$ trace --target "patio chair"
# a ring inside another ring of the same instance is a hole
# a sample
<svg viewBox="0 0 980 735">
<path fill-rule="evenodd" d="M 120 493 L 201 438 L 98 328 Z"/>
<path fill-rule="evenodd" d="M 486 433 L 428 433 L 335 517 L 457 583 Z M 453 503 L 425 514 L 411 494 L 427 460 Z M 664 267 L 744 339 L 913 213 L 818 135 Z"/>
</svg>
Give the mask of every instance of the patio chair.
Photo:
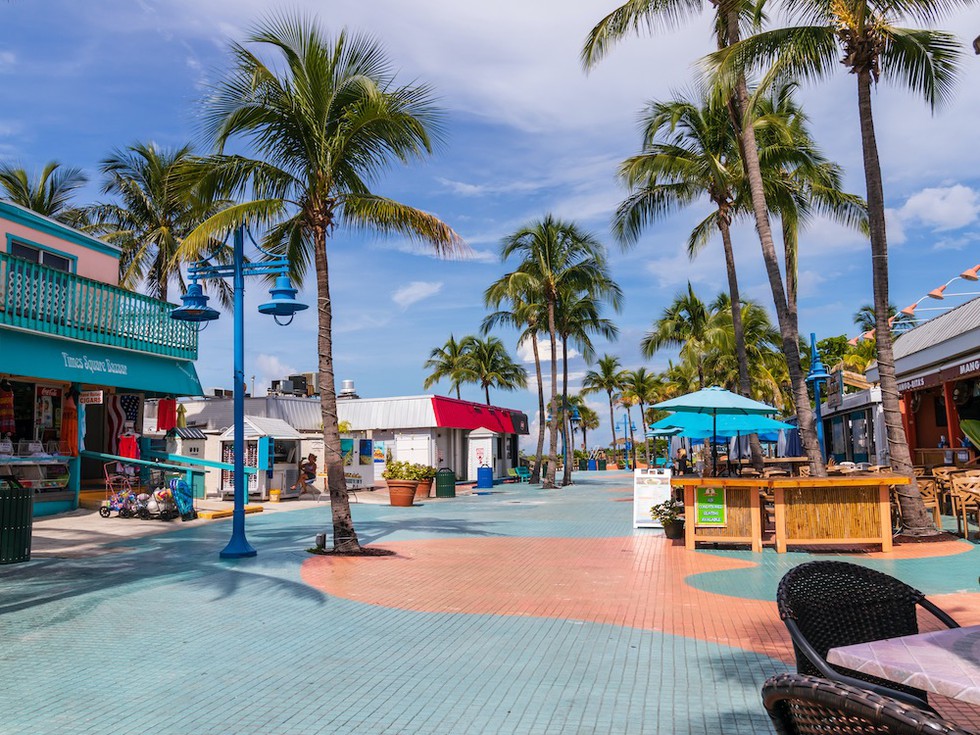
<svg viewBox="0 0 980 735">
<path fill-rule="evenodd" d="M 520 482 L 529 482 L 531 476 L 531 472 L 530 468 L 523 466 L 519 466 L 514 468 L 517 475 L 519 479 L 517 480 Z"/>
<path fill-rule="evenodd" d="M 897 700 L 857 688 L 815 677 L 795 674 L 780 674 L 767 680 L 762 689 L 763 703 L 778 735 L 902 735 L 970 735 L 970 731 L 963 729 L 931 712 L 911 707 Z"/>
<path fill-rule="evenodd" d="M 917 605 L 921 606 L 949 628 L 960 627 L 949 615 L 926 599 L 923 593 L 886 574 L 848 562 L 816 561 L 799 565 L 783 576 L 777 588 L 777 607 L 793 641 L 798 673 L 818 676 L 872 691 L 923 709 L 930 709 L 924 691 L 847 669 L 833 667 L 826 660 L 827 653 L 832 648 L 914 634 L 918 634 Z"/>
<path fill-rule="evenodd" d="M 972 471 L 968 473 L 955 474 L 951 476 L 951 493 L 954 515 L 956 516 L 958 532 L 962 532 L 966 539 L 970 538 L 969 519 L 971 515 L 980 527 L 980 477 Z"/>
</svg>

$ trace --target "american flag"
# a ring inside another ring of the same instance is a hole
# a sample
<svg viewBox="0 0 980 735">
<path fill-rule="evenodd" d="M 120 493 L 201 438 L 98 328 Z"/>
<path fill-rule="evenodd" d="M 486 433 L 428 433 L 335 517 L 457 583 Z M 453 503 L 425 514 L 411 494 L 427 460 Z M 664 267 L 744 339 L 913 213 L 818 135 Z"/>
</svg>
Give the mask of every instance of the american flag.
<svg viewBox="0 0 980 735">
<path fill-rule="evenodd" d="M 109 453 L 118 455 L 119 443 L 119 436 L 124 432 L 126 422 L 131 422 L 135 427 L 138 417 L 140 402 L 140 396 L 135 394 L 115 394 L 108 397 L 106 413 L 107 419 Z"/>
</svg>

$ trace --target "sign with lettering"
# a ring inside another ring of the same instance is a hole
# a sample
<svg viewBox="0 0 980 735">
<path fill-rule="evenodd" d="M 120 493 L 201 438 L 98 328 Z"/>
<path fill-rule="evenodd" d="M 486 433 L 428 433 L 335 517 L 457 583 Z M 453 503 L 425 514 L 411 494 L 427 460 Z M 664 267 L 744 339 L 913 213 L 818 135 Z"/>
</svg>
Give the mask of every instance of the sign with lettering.
<svg viewBox="0 0 980 735">
<path fill-rule="evenodd" d="M 104 401 L 104 392 L 101 390 L 91 390 L 89 391 L 82 391 L 79 395 L 78 403 L 86 405 L 101 405 Z"/>
<path fill-rule="evenodd" d="M 829 408 L 834 408 L 841 405 L 843 388 L 843 374 L 839 371 L 832 371 L 829 378 L 826 382 L 825 388 L 826 390 L 826 403 Z"/>
<path fill-rule="evenodd" d="M 941 381 L 939 372 L 932 374 L 905 380 L 898 382 L 897 386 L 899 393 L 918 390 L 939 385 Z"/>
<path fill-rule="evenodd" d="M 107 358 L 101 359 L 90 359 L 87 355 L 62 351 L 61 354 L 65 367 L 88 372 L 94 375 L 107 374 L 128 375 L 128 364 L 121 362 L 116 362 Z"/>
<path fill-rule="evenodd" d="M 965 362 L 944 369 L 939 372 L 939 377 L 944 381 L 958 380 L 980 374 L 980 359 L 972 359 Z"/>
<path fill-rule="evenodd" d="M 661 523 L 652 518 L 650 509 L 654 505 L 658 504 L 671 498 L 671 488 L 670 484 L 671 470 L 667 468 L 649 468 L 634 470 L 634 528 L 651 527 L 661 527 Z"/>
<path fill-rule="evenodd" d="M 695 488 L 695 526 L 723 527 L 727 525 L 726 490 L 722 487 L 704 487 L 700 486 Z"/>
</svg>

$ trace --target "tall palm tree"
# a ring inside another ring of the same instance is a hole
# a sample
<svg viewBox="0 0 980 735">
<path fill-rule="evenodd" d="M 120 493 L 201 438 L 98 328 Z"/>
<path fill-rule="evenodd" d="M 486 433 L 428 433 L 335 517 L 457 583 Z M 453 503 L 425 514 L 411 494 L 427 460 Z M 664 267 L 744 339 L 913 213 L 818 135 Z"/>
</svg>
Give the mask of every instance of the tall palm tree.
<svg viewBox="0 0 980 735">
<path fill-rule="evenodd" d="M 532 485 L 540 482 L 540 478 L 545 435 L 545 426 L 544 419 L 546 415 L 540 354 L 538 338 L 542 330 L 542 324 L 547 322 L 546 308 L 540 300 L 540 295 L 530 290 L 531 282 L 519 275 L 506 274 L 489 286 L 484 295 L 485 304 L 489 307 L 498 309 L 485 317 L 481 328 L 485 335 L 494 327 L 503 324 L 521 329 L 518 339 L 518 344 L 528 342 L 531 346 L 535 370 L 538 400 L 538 436 L 536 453 L 529 480 Z M 510 309 L 500 309 L 504 302 L 510 303 Z"/>
<path fill-rule="evenodd" d="M 623 387 L 623 392 L 633 397 L 640 410 L 641 433 L 645 443 L 646 458 L 649 463 L 649 444 L 646 438 L 646 407 L 649 403 L 657 401 L 662 384 L 657 375 L 649 372 L 643 366 L 632 371 L 627 371 Z M 634 466 L 636 456 L 634 446 Z"/>
<path fill-rule="evenodd" d="M 790 311 L 778 256 L 774 244 L 754 124 L 745 122 L 750 118 L 751 103 L 745 73 L 737 73 L 726 79 L 721 92 L 730 108 L 732 120 L 737 130 L 756 231 L 758 235 L 778 321 L 796 406 L 801 439 L 815 475 L 825 475 L 824 461 L 820 450 L 800 357 L 798 324 L 794 314 Z M 627 35 L 660 27 L 670 29 L 680 21 L 705 9 L 712 10 L 712 26 L 719 50 L 740 42 L 742 28 L 758 21 L 763 16 L 752 0 L 712 0 L 711 4 L 697 0 L 628 0 L 601 20 L 590 32 L 581 53 L 582 64 L 588 69 L 594 67 L 613 45 Z"/>
<path fill-rule="evenodd" d="M 185 169 L 193 159 L 190 145 L 172 149 L 160 149 L 153 143 L 139 143 L 122 150 L 116 150 L 101 163 L 101 171 L 105 177 L 102 192 L 117 197 L 117 202 L 97 204 L 90 209 L 91 223 L 88 229 L 121 248 L 120 285 L 134 290 L 144 282 L 152 294 L 163 301 L 168 300 L 169 285 L 174 280 L 183 291 L 184 283 L 181 266 L 184 261 L 180 250 L 183 240 L 202 222 L 229 203 L 203 197 L 198 187 L 189 184 Z M 231 262 L 232 248 L 212 239 L 207 254 L 218 262 Z M 228 297 L 227 288 L 220 293 Z"/>
<path fill-rule="evenodd" d="M 489 388 L 494 387 L 501 390 L 510 391 L 527 388 L 527 370 L 511 358 L 501 340 L 495 337 L 481 338 L 470 336 L 463 340 L 463 347 L 466 357 L 467 370 L 473 381 L 478 383 L 485 391 L 486 404 L 490 405 Z"/>
<path fill-rule="evenodd" d="M 581 396 L 574 396 L 577 400 L 576 405 L 579 415 L 579 425 L 583 434 L 583 450 L 588 456 L 588 449 L 587 436 L 588 432 L 598 429 L 600 422 L 597 412 L 587 405 L 585 403 Z"/>
<path fill-rule="evenodd" d="M 551 394 L 548 409 L 552 418 L 549 425 L 549 462 L 547 475 L 541 485 L 546 488 L 555 488 L 556 457 L 559 414 L 557 396 L 557 309 L 561 292 L 582 293 L 597 299 L 609 298 L 608 294 L 596 280 L 596 275 L 605 272 L 605 250 L 594 235 L 583 230 L 573 223 L 560 220 L 549 214 L 540 220 L 529 223 L 503 240 L 501 253 L 504 260 L 516 255 L 520 263 L 512 276 L 517 287 L 526 288 L 538 294 L 545 305 L 547 316 L 547 328 L 551 345 Z"/>
<path fill-rule="evenodd" d="M 763 32 L 715 55 L 722 76 L 744 76 L 746 70 L 760 66 L 771 67 L 774 75 L 811 79 L 827 76 L 842 63 L 855 76 L 868 208 L 879 376 L 891 464 L 897 472 L 912 476 L 912 461 L 902 425 L 889 320 L 888 257 L 883 186 L 872 109 L 872 87 L 882 75 L 923 96 L 933 109 L 951 94 L 961 47 L 954 35 L 935 30 L 904 28 L 897 25 L 903 18 L 925 26 L 933 23 L 944 13 L 972 1 L 903 3 L 887 0 L 793 0 L 785 6 L 791 18 L 802 24 Z M 898 491 L 906 532 L 916 536 L 938 534 L 914 483 Z"/>
<path fill-rule="evenodd" d="M 613 451 L 616 446 L 616 438 L 614 414 L 614 396 L 621 390 L 625 377 L 625 372 L 622 368 L 618 357 L 613 355 L 605 354 L 598 360 L 596 369 L 590 369 L 583 378 L 581 394 L 586 395 L 602 391 L 606 392 L 609 404 L 609 416 Z"/>
<path fill-rule="evenodd" d="M 457 399 L 461 398 L 460 385 L 465 382 L 471 382 L 473 378 L 466 348 L 467 343 L 472 337 L 465 337 L 460 341 L 456 341 L 452 333 L 444 346 L 433 348 L 428 359 L 422 367 L 433 370 L 426 378 L 422 387 L 427 390 L 433 385 L 443 379 L 448 379 L 450 383 L 450 389 L 455 390 Z"/>
<path fill-rule="evenodd" d="M 700 388 L 706 387 L 704 363 L 711 313 L 707 306 L 695 293 L 689 282 L 686 293 L 677 294 L 672 303 L 666 307 L 651 329 L 644 337 L 641 343 L 641 350 L 644 357 L 650 359 L 659 349 L 679 347 L 682 357 L 690 357 L 697 367 L 698 384 Z"/>
<path fill-rule="evenodd" d="M 3 199 L 74 227 L 83 226 L 86 221 L 84 210 L 74 206 L 72 201 L 77 191 L 89 181 L 80 168 L 62 168 L 60 163 L 52 161 L 44 166 L 40 173 L 30 174 L 24 169 L 8 163 L 0 163 L 0 191 Z"/>
<path fill-rule="evenodd" d="M 332 346 L 332 314 L 327 251 L 327 240 L 338 225 L 408 236 L 432 246 L 437 254 L 452 254 L 466 248 L 457 234 L 436 216 L 373 193 L 372 187 L 392 164 L 419 159 L 430 153 L 440 117 L 429 88 L 421 84 L 396 85 L 392 66 L 382 46 L 372 38 L 342 31 L 333 38 L 323 33 L 312 18 L 275 15 L 260 23 L 244 42 L 231 44 L 232 68 L 207 99 L 204 121 L 218 152 L 206 159 L 207 183 L 219 190 L 250 196 L 250 200 L 227 208 L 198 229 L 202 236 L 229 230 L 246 220 L 271 223 L 265 243 L 274 251 L 290 256 L 297 277 L 313 262 L 317 281 L 319 381 L 327 474 L 331 499 L 334 548 L 340 551 L 361 549 L 352 523 L 340 449 Z M 232 141 L 251 146 L 255 159 L 223 153 Z M 200 240 L 189 238 L 186 247 L 200 246 Z"/>
</svg>

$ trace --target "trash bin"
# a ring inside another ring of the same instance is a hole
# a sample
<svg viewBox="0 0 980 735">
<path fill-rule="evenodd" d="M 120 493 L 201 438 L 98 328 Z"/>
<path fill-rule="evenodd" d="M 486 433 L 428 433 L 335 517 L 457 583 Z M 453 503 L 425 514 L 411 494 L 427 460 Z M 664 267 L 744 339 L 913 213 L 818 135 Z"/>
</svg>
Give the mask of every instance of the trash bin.
<svg viewBox="0 0 980 735">
<path fill-rule="evenodd" d="M 455 474 L 451 469 L 443 468 L 436 473 L 436 498 L 452 498 L 456 497 L 455 488 Z"/>
<path fill-rule="evenodd" d="M 607 460 L 602 459 L 598 459 L 600 460 L 597 460 L 598 464 L 598 470 L 601 471 L 605 471 L 607 468 Z"/>
<path fill-rule="evenodd" d="M 597 460 L 593 459 L 589 459 L 587 463 L 587 470 L 592 471 L 596 471 L 598 467 Z"/>
<path fill-rule="evenodd" d="M 588 468 L 588 459 L 580 459 L 578 462 L 578 469 L 581 471 L 586 471 Z"/>
<path fill-rule="evenodd" d="M 26 488 L 12 477 L 0 477 L 0 565 L 30 561 L 33 512 L 33 501 L 34 493 L 32 488 Z"/>
<path fill-rule="evenodd" d="M 492 489 L 493 485 L 493 471 L 491 467 L 487 466 L 480 466 L 477 471 L 477 480 L 476 489 Z"/>
</svg>

